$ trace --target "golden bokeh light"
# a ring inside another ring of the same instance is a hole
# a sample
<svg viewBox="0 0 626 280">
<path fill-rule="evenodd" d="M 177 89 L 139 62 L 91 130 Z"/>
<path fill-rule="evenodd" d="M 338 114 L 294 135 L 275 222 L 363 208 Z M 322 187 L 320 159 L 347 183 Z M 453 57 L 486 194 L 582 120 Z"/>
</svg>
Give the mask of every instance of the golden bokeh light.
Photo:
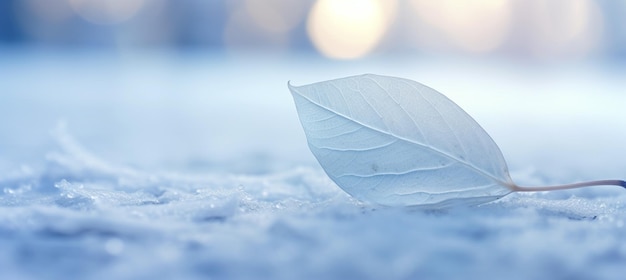
<svg viewBox="0 0 626 280">
<path fill-rule="evenodd" d="M 352 59 L 364 56 L 373 50 L 381 40 L 395 16 L 398 2 L 390 0 L 318 0 L 312 8 L 308 17 L 307 28 L 308 34 L 317 50 L 327 57 L 342 59 Z"/>
<path fill-rule="evenodd" d="M 95 24 L 114 24 L 123 22 L 130 19 L 139 12 L 146 2 L 143 0 L 68 0 L 68 1 L 76 13 L 84 19 Z"/>
<path fill-rule="evenodd" d="M 432 1 L 428 0 L 412 0 L 410 3 L 419 19 L 434 29 L 434 32 L 413 35 L 417 36 L 428 36 L 432 38 L 419 38 L 419 41 L 442 40 L 464 51 L 481 53 L 495 50 L 504 43 L 511 27 L 512 19 L 512 9 L 510 1 L 500 0 L 479 0 L 475 1 L 451 0 Z"/>
</svg>

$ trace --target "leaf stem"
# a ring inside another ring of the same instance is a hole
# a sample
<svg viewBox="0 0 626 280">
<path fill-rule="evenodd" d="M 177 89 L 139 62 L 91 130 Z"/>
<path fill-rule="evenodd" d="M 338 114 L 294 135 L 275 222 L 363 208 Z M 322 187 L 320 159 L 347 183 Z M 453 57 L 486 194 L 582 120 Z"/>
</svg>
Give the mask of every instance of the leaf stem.
<svg viewBox="0 0 626 280">
<path fill-rule="evenodd" d="M 557 185 L 538 187 L 523 187 L 515 185 L 511 185 L 510 187 L 512 191 L 523 192 L 546 191 L 557 190 L 572 189 L 593 186 L 611 185 L 620 186 L 626 189 L 626 181 L 622 180 L 596 180 L 598 181 L 593 181 L 574 183 L 571 184 Z"/>
</svg>

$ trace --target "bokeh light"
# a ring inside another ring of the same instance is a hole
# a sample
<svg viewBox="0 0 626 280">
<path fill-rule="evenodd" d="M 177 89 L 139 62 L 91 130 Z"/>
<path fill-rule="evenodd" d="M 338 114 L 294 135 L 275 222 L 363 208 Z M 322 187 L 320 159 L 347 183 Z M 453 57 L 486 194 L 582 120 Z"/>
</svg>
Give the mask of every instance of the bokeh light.
<svg viewBox="0 0 626 280">
<path fill-rule="evenodd" d="M 310 12 L 307 25 L 308 33 L 315 47 L 324 55 L 332 58 L 345 59 L 357 58 L 365 55 L 373 50 L 383 37 L 394 17 L 397 9 L 397 1 L 371 0 L 320 0 L 315 3 Z"/>
<path fill-rule="evenodd" d="M 46 46 L 137 48 L 146 47 L 163 49 L 196 48 L 233 53 L 240 52 L 304 53 L 313 51 L 329 58 L 342 60 L 366 57 L 373 54 L 412 53 L 423 56 L 436 55 L 450 55 L 471 57 L 488 56 L 540 60 L 558 60 L 583 59 L 596 55 L 614 58 L 626 58 L 626 25 L 624 21 L 625 4 L 621 2 L 584 0 L 437 0 L 215 0 L 209 1 L 187 0 L 5 0 L 0 6 L 0 44 L 24 43 Z"/>
</svg>

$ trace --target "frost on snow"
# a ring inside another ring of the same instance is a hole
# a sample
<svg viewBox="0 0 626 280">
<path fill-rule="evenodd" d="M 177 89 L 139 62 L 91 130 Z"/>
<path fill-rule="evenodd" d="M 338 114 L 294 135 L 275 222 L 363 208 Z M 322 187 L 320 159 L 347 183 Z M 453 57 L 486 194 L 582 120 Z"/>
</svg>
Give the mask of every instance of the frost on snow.
<svg viewBox="0 0 626 280">
<path fill-rule="evenodd" d="M 623 275 L 626 248 L 623 244 L 625 214 L 624 195 L 618 189 L 601 189 L 571 194 L 516 194 L 499 201 L 471 209 L 430 212 L 409 209 L 385 208 L 358 202 L 340 190 L 316 167 L 295 167 L 289 170 L 258 175 L 232 174 L 190 174 L 139 170 L 103 161 L 76 143 L 68 133 L 61 129 L 56 135 L 59 149 L 47 155 L 46 165 L 40 168 L 25 166 L 4 171 L 0 176 L 0 269 L 4 279 L 66 279 L 69 275 L 78 279 L 208 279 L 394 279 L 454 278 L 459 275 L 477 279 L 492 278 L 523 279 L 543 278 L 556 279 L 569 277 L 616 279 Z"/>
</svg>

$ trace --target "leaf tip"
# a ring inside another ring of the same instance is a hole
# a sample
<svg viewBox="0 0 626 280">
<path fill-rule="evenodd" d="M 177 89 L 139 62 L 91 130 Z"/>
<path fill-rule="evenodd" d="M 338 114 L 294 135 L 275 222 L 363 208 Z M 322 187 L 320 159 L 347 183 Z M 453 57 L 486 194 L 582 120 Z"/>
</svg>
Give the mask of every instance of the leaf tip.
<svg viewBox="0 0 626 280">
<path fill-rule="evenodd" d="M 296 89 L 297 87 L 291 84 L 291 83 L 290 79 L 287 83 L 287 86 L 288 88 L 292 94 L 296 92 Z"/>
</svg>

